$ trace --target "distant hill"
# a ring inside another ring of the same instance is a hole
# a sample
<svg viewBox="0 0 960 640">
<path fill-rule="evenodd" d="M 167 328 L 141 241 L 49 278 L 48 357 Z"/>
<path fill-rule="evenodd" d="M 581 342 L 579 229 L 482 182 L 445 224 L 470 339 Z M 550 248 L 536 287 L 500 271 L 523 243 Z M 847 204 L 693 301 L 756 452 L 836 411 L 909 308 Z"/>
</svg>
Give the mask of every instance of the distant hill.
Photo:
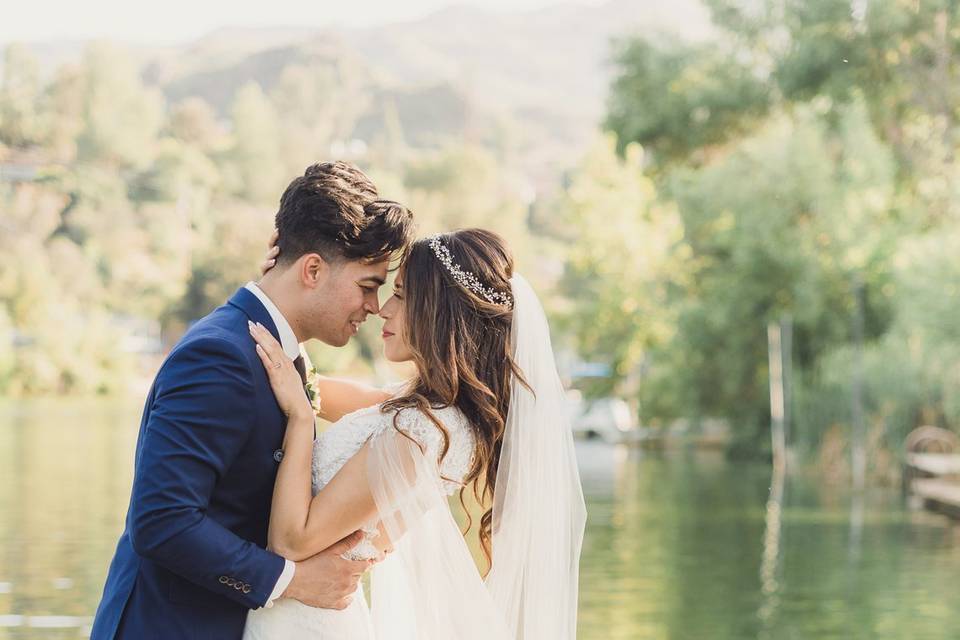
<svg viewBox="0 0 960 640">
<path fill-rule="evenodd" d="M 648 0 L 612 0 L 600 6 L 558 5 L 524 13 L 497 13 L 470 6 L 452 6 L 417 21 L 360 29 L 337 30 L 304 28 L 220 29 L 182 47 L 142 47 L 133 52 L 143 63 L 145 80 L 160 87 L 171 103 L 196 94 L 225 114 L 237 89 L 253 79 L 269 92 L 288 65 L 324 66 L 336 73 L 347 73 L 372 96 L 353 136 L 369 140 L 380 134 L 390 116 L 397 119 L 409 145 L 430 145 L 445 137 L 461 135 L 489 138 L 488 128 L 499 122 L 519 134 L 520 164 L 540 182 L 574 162 L 602 119 L 606 94 L 613 70 L 610 61 L 612 39 L 632 34 L 665 34 L 690 41 L 710 38 L 712 31 L 707 10 L 696 0 L 675 0 L 667 4 Z M 46 68 L 79 55 L 82 42 L 35 44 L 34 48 Z"/>
</svg>

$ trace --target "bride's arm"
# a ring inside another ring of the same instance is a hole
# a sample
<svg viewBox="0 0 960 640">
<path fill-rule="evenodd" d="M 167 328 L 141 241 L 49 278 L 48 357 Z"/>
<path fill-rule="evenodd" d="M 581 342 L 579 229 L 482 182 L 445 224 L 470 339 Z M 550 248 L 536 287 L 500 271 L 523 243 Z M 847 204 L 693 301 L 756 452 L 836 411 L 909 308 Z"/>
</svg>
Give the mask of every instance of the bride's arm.
<svg viewBox="0 0 960 640">
<path fill-rule="evenodd" d="M 312 446 L 298 447 L 298 458 L 288 463 L 289 451 L 281 464 L 274 492 L 267 546 L 274 552 L 295 561 L 310 557 L 352 532 L 376 520 L 378 513 L 369 485 L 366 471 L 369 448 L 368 444 L 348 460 L 329 483 L 311 499 L 309 473 L 300 478 L 295 470 L 310 469 L 309 454 L 302 449 L 312 450 Z M 312 425 L 298 425 L 298 435 L 293 437 L 302 444 L 309 440 L 308 427 L 312 433 Z M 380 551 L 389 547 L 390 541 L 382 534 L 372 541 Z"/>
<path fill-rule="evenodd" d="M 251 334 L 257 342 L 257 351 L 265 367 L 279 405 L 288 418 L 284 442 L 284 456 L 279 466 L 273 497 L 268 536 L 268 548 L 291 561 L 299 561 L 310 557 L 375 519 L 377 508 L 370 490 L 366 473 L 368 449 L 366 445 L 346 463 L 326 487 L 315 496 L 311 496 L 311 478 L 314 424 L 313 413 L 292 363 L 273 336 L 263 326 L 251 325 Z M 374 540 L 381 549 L 390 543 L 381 536 Z"/>
</svg>

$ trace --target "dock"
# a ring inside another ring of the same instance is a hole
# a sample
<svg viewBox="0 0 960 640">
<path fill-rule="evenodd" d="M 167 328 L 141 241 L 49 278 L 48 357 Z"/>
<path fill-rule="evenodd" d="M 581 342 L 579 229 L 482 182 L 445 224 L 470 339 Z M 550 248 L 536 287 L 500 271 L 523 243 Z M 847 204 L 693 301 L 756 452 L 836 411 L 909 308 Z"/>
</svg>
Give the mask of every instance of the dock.
<svg viewBox="0 0 960 640">
<path fill-rule="evenodd" d="M 913 483 L 913 494 L 922 500 L 924 508 L 943 514 L 956 519 L 960 519 L 960 484 L 942 479 L 930 478 L 928 479 L 916 479 Z"/>
<path fill-rule="evenodd" d="M 955 476 L 960 480 L 960 455 L 956 454 L 932 453 L 907 453 L 906 458 L 906 464 L 913 472 L 916 477 L 934 477 Z"/>
<path fill-rule="evenodd" d="M 904 471 L 903 481 L 905 493 L 914 498 L 926 509 L 943 514 L 955 519 L 960 519 L 960 452 L 960 439 L 952 432 L 937 427 L 925 426 L 915 430 L 908 436 L 905 444 Z"/>
</svg>

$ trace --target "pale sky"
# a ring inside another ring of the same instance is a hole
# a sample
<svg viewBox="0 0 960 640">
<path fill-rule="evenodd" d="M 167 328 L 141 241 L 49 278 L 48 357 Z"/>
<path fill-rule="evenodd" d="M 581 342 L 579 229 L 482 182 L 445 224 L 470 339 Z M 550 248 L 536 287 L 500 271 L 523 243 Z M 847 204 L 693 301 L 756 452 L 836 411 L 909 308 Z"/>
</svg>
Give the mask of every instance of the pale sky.
<svg viewBox="0 0 960 640">
<path fill-rule="evenodd" d="M 316 26 L 360 27 L 393 22 L 415 20 L 452 4 L 471 5 L 499 12 L 526 11 L 557 4 L 557 0 L 464 0 L 456 3 L 446 0 L 316 0 L 310 2 L 294 0 L 277 0 L 254 2 L 211 0 L 160 0 L 148 3 L 140 0 L 12 0 L 0 18 L 0 42 L 103 38 L 148 44 L 167 44 L 187 41 L 221 27 Z M 598 5 L 604 0 L 570 0 L 569 4 Z"/>
</svg>

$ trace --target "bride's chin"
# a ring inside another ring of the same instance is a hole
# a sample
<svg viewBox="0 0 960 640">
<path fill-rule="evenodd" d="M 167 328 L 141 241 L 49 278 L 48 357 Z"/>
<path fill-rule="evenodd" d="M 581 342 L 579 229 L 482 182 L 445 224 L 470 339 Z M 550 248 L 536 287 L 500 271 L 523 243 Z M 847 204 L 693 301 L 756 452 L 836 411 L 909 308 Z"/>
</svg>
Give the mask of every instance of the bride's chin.
<svg viewBox="0 0 960 640">
<path fill-rule="evenodd" d="M 389 349 L 385 347 L 383 353 L 385 359 L 390 362 L 397 363 L 409 362 L 412 358 L 399 357 Z"/>
</svg>

